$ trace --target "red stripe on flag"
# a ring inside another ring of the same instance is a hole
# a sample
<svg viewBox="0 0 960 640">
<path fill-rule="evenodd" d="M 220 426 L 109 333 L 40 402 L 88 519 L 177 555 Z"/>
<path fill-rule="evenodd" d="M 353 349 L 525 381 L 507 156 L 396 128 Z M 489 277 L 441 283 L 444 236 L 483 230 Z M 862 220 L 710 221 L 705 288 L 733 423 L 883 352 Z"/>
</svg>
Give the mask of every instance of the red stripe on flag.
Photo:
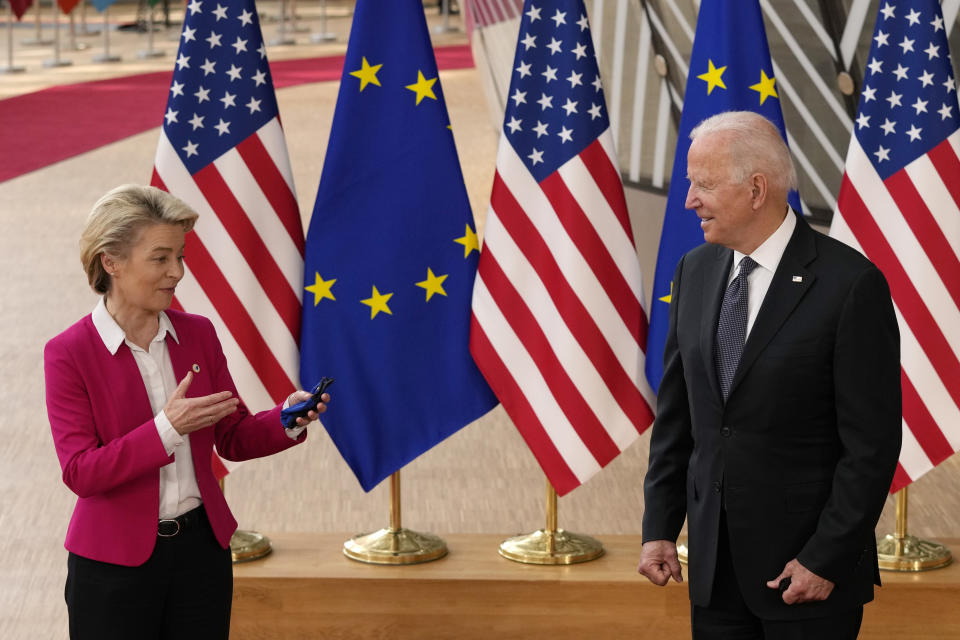
<svg viewBox="0 0 960 640">
<path fill-rule="evenodd" d="M 641 341 L 639 332 L 643 310 L 638 299 L 610 254 L 607 247 L 558 173 L 554 172 L 539 184 L 568 235 L 586 261 L 629 331 L 639 345 Z"/>
<path fill-rule="evenodd" d="M 900 463 L 898 463 L 893 479 L 890 490 L 891 495 L 910 484 L 912 480 Z"/>
<path fill-rule="evenodd" d="M 838 207 L 852 232 L 868 257 L 881 269 L 889 283 L 894 301 L 956 405 L 960 408 L 960 365 L 944 335 L 895 254 L 863 201 L 846 174 L 844 174 L 838 200 Z"/>
<path fill-rule="evenodd" d="M 927 153 L 941 180 L 950 193 L 955 203 L 960 207 L 960 181 L 958 177 L 960 173 L 960 161 L 948 140 L 944 140 Z"/>
<path fill-rule="evenodd" d="M 209 204 L 215 202 L 214 211 L 243 257 L 295 340 L 299 340 L 301 312 L 300 302 L 260 236 L 214 164 L 211 163 L 192 176 Z"/>
<path fill-rule="evenodd" d="M 621 452 L 580 393 L 552 348 L 547 337 L 523 300 L 504 273 L 489 245 L 484 248 L 487 255 L 480 265 L 479 274 L 497 306 L 501 311 L 520 342 L 531 356 L 557 403 L 582 441 L 602 468 Z"/>
<path fill-rule="evenodd" d="M 296 197 L 257 134 L 253 134 L 239 144 L 236 148 L 262 191 L 267 198 L 279 220 L 286 229 L 300 253 L 301 258 L 304 254 L 304 236 Z"/>
<path fill-rule="evenodd" d="M 953 454 L 954 450 L 939 428 L 905 371 L 901 367 L 902 400 L 904 420 L 926 455 L 935 466 Z"/>
<path fill-rule="evenodd" d="M 491 201 L 493 207 L 507 231 L 536 271 L 565 322 L 622 409 L 641 434 L 652 421 L 652 412 L 632 379 L 620 365 L 616 356 L 580 299 L 576 296 L 553 257 L 538 230 L 530 221 L 497 172 L 495 175 Z"/>
<path fill-rule="evenodd" d="M 579 486 L 580 482 L 558 451 L 537 417 L 531 406 L 474 316 L 471 316 L 470 351 L 498 399 L 502 402 L 505 409 L 514 423 L 553 485 L 558 495 L 562 496 Z"/>
<path fill-rule="evenodd" d="M 235 293 L 196 233 L 191 233 L 186 236 L 186 260 L 198 283 L 216 309 L 224 323 L 250 363 L 274 402 L 279 402 L 294 390 L 291 382 Z"/>
<path fill-rule="evenodd" d="M 631 242 L 634 240 L 620 175 L 610 160 L 598 138 L 579 154 L 585 166 L 600 189 Z"/>
<path fill-rule="evenodd" d="M 182 305 L 176 297 L 175 295 L 171 301 L 170 308 L 181 312 L 185 311 Z"/>
<path fill-rule="evenodd" d="M 960 262 L 946 237 L 907 173 L 902 169 L 890 176 L 885 182 L 903 217 L 908 224 L 938 273 L 942 282 L 956 305 L 960 308 Z M 959 173 L 951 179 L 956 181 Z"/>
</svg>

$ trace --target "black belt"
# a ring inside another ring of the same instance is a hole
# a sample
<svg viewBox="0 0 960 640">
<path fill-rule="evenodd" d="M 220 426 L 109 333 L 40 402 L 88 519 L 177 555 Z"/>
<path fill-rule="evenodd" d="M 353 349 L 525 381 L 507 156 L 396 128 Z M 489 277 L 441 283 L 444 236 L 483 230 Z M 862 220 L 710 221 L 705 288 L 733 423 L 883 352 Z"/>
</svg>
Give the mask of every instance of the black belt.
<svg viewBox="0 0 960 640">
<path fill-rule="evenodd" d="M 199 526 L 206 523 L 207 519 L 204 507 L 202 505 L 198 507 L 172 519 L 161 519 L 158 523 L 158 537 L 167 538 L 174 537 L 186 531 L 197 528 Z"/>
</svg>

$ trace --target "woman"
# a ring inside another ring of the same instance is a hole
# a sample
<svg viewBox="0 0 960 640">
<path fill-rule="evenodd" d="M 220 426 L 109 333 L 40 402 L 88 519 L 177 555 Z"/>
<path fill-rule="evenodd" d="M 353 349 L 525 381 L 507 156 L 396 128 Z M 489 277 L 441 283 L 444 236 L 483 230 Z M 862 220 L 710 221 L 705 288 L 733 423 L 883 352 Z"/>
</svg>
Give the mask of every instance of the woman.
<svg viewBox="0 0 960 640">
<path fill-rule="evenodd" d="M 46 344 L 44 356 L 48 414 L 65 484 L 79 496 L 64 543 L 69 552 L 66 592 L 71 638 L 227 638 L 232 594 L 232 567 L 228 541 L 237 527 L 211 469 L 212 447 L 227 459 L 242 460 L 274 454 L 306 439 L 305 427 L 326 409 L 329 396 L 293 428 L 282 428 L 279 406 L 252 416 L 238 397 L 212 323 L 205 318 L 169 309 L 177 285 L 183 276 L 184 237 L 192 228 L 198 215 L 178 199 L 154 187 L 123 185 L 107 193 L 94 206 L 81 237 L 81 259 L 91 287 L 102 296 L 94 311 Z M 297 390 L 287 400 L 288 405 L 308 399 L 311 394 Z"/>
</svg>

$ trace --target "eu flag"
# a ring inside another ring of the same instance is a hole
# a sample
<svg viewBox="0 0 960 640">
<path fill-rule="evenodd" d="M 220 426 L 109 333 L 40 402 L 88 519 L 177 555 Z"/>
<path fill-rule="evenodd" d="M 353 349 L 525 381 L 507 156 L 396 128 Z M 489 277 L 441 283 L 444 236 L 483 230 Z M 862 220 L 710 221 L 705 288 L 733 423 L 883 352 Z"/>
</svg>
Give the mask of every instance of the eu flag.
<svg viewBox="0 0 960 640">
<path fill-rule="evenodd" d="M 356 6 L 327 153 L 307 237 L 301 349 L 301 382 L 308 389 L 324 375 L 335 377 L 335 402 L 323 418 L 324 427 L 366 491 L 457 430 L 489 411 L 497 402 L 468 352 L 471 295 L 479 252 L 474 223 L 457 156 L 421 0 L 359 1 Z"/>
<path fill-rule="evenodd" d="M 657 391 L 663 372 L 663 350 L 668 328 L 673 275 L 680 258 L 688 251 L 704 242 L 698 217 L 684 207 L 688 187 L 687 160 L 691 130 L 704 119 L 725 111 L 751 110 L 759 113 L 777 125 L 785 141 L 786 133 L 760 7 L 757 0 L 738 0 L 734 2 L 706 0 L 701 3 L 691 58 L 674 162 L 655 273 L 647 344 L 646 373 L 651 387 Z M 801 212 L 798 193 L 790 193 L 790 205 Z"/>
</svg>

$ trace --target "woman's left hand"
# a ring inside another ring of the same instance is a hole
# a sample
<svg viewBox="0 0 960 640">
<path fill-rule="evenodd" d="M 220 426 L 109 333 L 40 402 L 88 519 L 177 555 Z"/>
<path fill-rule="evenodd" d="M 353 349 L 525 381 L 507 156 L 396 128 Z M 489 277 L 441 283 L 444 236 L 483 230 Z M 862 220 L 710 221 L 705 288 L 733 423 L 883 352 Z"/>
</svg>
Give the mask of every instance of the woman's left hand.
<svg viewBox="0 0 960 640">
<path fill-rule="evenodd" d="M 326 403 L 330 403 L 330 394 L 324 393 L 321 397 L 321 401 L 317 406 L 315 410 L 309 411 L 307 417 L 297 418 L 296 423 L 300 427 L 309 425 L 312 421 L 317 420 L 320 414 L 325 412 L 327 408 Z M 310 392 L 303 390 L 299 390 L 292 393 L 288 398 L 287 402 L 289 406 L 309 400 L 312 396 Z"/>
</svg>

